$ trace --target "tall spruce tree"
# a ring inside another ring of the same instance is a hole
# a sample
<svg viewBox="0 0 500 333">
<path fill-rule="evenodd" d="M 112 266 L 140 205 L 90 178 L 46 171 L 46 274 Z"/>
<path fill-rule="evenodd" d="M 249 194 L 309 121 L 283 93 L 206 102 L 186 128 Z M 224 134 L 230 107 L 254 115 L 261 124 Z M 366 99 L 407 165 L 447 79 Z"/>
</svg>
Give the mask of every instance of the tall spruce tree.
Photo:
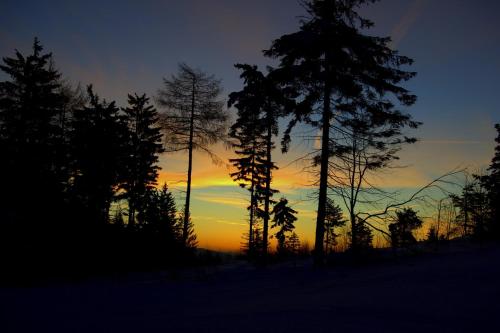
<svg viewBox="0 0 500 333">
<path fill-rule="evenodd" d="M 182 230 L 181 226 L 179 222 L 175 200 L 172 193 L 168 188 L 166 182 L 159 191 L 158 189 L 159 204 L 158 206 L 160 211 L 159 226 L 160 231 L 166 234 L 170 239 L 170 240 L 175 242 L 180 243 L 182 239 Z"/>
<path fill-rule="evenodd" d="M 184 244 L 188 244 L 190 221 L 190 209 L 191 187 L 193 164 L 193 151 L 198 150 L 208 153 L 211 157 L 216 157 L 209 146 L 225 139 L 227 128 L 228 113 L 223 108 L 224 103 L 219 100 L 222 90 L 220 81 L 200 70 L 194 69 L 185 64 L 180 64 L 178 73 L 169 79 L 164 79 L 164 88 L 158 91 L 157 103 L 164 109 L 162 123 L 166 136 L 167 151 L 188 151 L 187 187 L 183 218 L 184 219 L 183 232 Z"/>
<path fill-rule="evenodd" d="M 51 53 L 44 53 L 39 40 L 35 38 L 32 49 L 32 54 L 25 56 L 17 50 L 14 58 L 5 57 L 0 68 L 10 79 L 0 83 L 0 145 L 2 160 L 0 164 L 0 207 L 3 221 L 18 227 L 30 225 L 38 229 L 47 227 L 47 223 L 59 220 L 58 215 L 62 212 L 64 183 L 66 180 L 58 163 L 61 147 L 58 143 L 60 129 L 57 122 L 57 117 L 65 105 L 65 98 L 61 91 L 61 75 L 54 67 Z M 29 201 L 30 208 L 26 209 L 26 201 Z"/>
<path fill-rule="evenodd" d="M 81 212 L 80 217 L 87 221 L 82 221 L 90 225 L 101 226 L 109 222 L 109 212 L 111 204 L 115 199 L 116 192 L 125 179 L 126 171 L 125 167 L 130 148 L 128 139 L 130 135 L 126 122 L 119 109 L 115 106 L 115 102 L 108 103 L 97 96 L 90 85 L 87 90 L 88 102 L 84 108 L 75 110 L 72 121 L 72 131 L 70 135 L 70 139 L 72 150 L 72 182 L 71 195 L 74 208 Z"/>
<path fill-rule="evenodd" d="M 158 171 L 160 168 L 157 164 L 159 160 L 159 155 L 164 151 L 162 141 L 162 135 L 157 111 L 153 106 L 149 104 L 149 98 L 144 94 L 140 96 L 135 95 L 128 95 L 128 107 L 122 109 L 124 114 L 124 119 L 128 127 L 128 131 L 129 135 L 127 148 L 128 152 L 125 160 L 126 175 L 121 187 L 125 192 L 125 196 L 128 200 L 129 209 L 128 212 L 128 226 L 133 227 L 136 222 L 136 212 L 140 212 L 144 209 L 147 191 L 153 188 L 157 183 Z"/>
<path fill-rule="evenodd" d="M 238 141 L 234 146 L 240 158 L 230 160 L 239 171 L 230 175 L 237 181 L 243 181 L 242 186 L 249 182 L 250 198 L 250 229 L 249 242 L 252 242 L 253 219 L 256 214 L 263 219 L 263 241 L 262 246 L 264 257 L 267 253 L 269 221 L 270 217 L 270 206 L 273 202 L 272 197 L 277 191 L 271 188 L 272 176 L 272 170 L 277 168 L 272 159 L 272 151 L 274 147 L 273 137 L 278 134 L 278 119 L 280 115 L 284 98 L 280 91 L 271 79 L 258 70 L 257 67 L 244 64 L 238 64 L 234 66 L 242 71 L 241 77 L 244 81 L 244 87 L 241 91 L 230 93 L 228 106 L 234 105 L 238 111 L 238 118 L 235 124 L 231 127 L 230 136 Z M 264 203 L 263 209 L 259 209 L 260 200 Z"/>
<path fill-rule="evenodd" d="M 236 102 L 236 107 L 238 110 L 238 117 L 235 123 L 230 129 L 229 136 L 234 140 L 232 144 L 238 158 L 229 159 L 230 163 L 238 170 L 229 174 L 242 188 L 247 188 L 250 194 L 249 204 L 248 208 L 249 214 L 249 220 L 248 243 L 246 246 L 247 255 L 253 256 L 256 244 L 253 234 L 261 197 L 257 191 L 258 185 L 262 183 L 264 178 L 265 170 L 264 166 L 260 162 L 265 157 L 265 143 L 262 139 L 263 127 L 258 112 L 255 112 L 253 108 L 248 108 Z M 235 102 L 232 99 L 235 95 L 230 95 L 229 106 Z"/>
<path fill-rule="evenodd" d="M 316 0 L 303 3 L 310 16 L 301 22 L 300 31 L 282 36 L 273 42 L 271 47 L 264 55 L 280 59 L 280 66 L 275 72 L 282 86 L 295 89 L 299 95 L 296 106 L 287 110 L 294 116 L 287 130 L 284 142 L 286 150 L 290 132 L 296 122 L 306 122 L 321 129 L 321 148 L 319 160 L 320 173 L 315 245 L 315 263 L 320 266 L 323 262 L 324 226 L 328 183 L 330 148 L 331 143 L 330 136 L 331 125 L 337 114 L 350 111 L 354 108 L 362 108 L 373 107 L 380 118 L 385 118 L 395 105 L 390 101 L 394 100 L 406 105 L 414 104 L 416 97 L 397 84 L 413 77 L 414 73 L 403 71 L 400 67 L 412 63 L 411 59 L 401 56 L 389 46 L 390 38 L 382 38 L 365 35 L 364 31 L 374 25 L 369 20 L 362 18 L 356 10 L 365 3 L 376 2 L 369 0 Z"/>
</svg>

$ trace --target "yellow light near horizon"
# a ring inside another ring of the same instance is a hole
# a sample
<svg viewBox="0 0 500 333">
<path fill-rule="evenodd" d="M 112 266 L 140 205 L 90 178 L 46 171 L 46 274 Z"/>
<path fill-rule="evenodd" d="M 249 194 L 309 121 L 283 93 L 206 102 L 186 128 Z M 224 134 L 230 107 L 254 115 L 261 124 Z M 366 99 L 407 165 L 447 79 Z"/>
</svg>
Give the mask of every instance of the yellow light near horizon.
<svg viewBox="0 0 500 333">
<path fill-rule="evenodd" d="M 218 250 L 230 251 L 238 251 L 242 240 L 242 234 L 247 232 L 248 212 L 246 208 L 248 204 L 247 192 L 240 189 L 238 182 L 234 182 L 230 175 L 232 170 L 227 163 L 213 164 L 210 158 L 197 152 L 194 157 L 192 180 L 191 209 L 195 229 L 198 235 L 200 247 Z M 287 156 L 285 160 L 283 156 L 278 156 L 282 162 L 277 164 L 282 168 L 273 172 L 273 178 L 272 187 L 281 191 L 274 198 L 279 200 L 281 196 L 287 197 L 293 208 L 299 211 L 296 231 L 302 241 L 308 241 L 312 244 L 314 240 L 317 204 L 311 195 L 317 188 L 313 185 L 317 180 L 316 174 L 304 171 L 307 163 L 287 165 L 286 161 L 294 160 L 295 156 Z M 428 183 L 432 176 L 420 167 L 395 169 L 388 173 L 378 173 L 374 176 L 370 176 L 368 180 L 381 188 L 396 188 L 411 191 Z M 158 182 L 160 186 L 165 182 L 179 194 L 186 190 L 187 168 L 186 156 L 182 154 L 166 155 L 161 164 L 163 168 L 160 173 Z M 227 160 L 235 157 L 232 152 L 220 149 L 216 151 L 221 159 Z M 412 159 L 417 158 L 418 146 L 408 153 Z M 383 240 L 379 240 L 377 244 L 384 244 Z"/>
</svg>

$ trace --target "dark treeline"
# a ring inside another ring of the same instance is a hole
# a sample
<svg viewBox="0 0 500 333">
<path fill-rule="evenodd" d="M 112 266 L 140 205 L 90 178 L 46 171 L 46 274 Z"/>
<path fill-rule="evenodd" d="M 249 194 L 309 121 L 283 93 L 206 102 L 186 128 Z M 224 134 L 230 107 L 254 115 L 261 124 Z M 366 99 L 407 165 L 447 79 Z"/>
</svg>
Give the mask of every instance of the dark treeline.
<svg viewBox="0 0 500 333">
<path fill-rule="evenodd" d="M 313 254 L 317 266 L 339 245 L 340 228 L 345 231 L 346 245 L 356 256 L 372 248 L 375 231 L 381 233 L 395 248 L 412 246 L 417 240 L 413 232 L 424 224 L 415 210 L 406 207 L 419 196 L 389 204 L 376 213 L 363 211 L 397 196 L 372 186 L 369 177 L 391 166 L 403 146 L 418 141 L 404 132 L 421 126 L 407 111 L 418 98 L 402 86 L 417 74 L 407 69 L 414 61 L 393 50 L 390 37 L 376 37 L 366 33 L 374 24 L 358 14 L 359 7 L 376 1 L 364 0 L 318 0 L 302 2 L 307 14 L 301 21 L 298 30 L 275 39 L 264 53 L 278 64 L 263 71 L 250 64 L 237 64 L 244 88 L 229 95 L 228 105 L 236 110 L 236 121 L 228 127 L 229 115 L 221 98 L 221 82 L 212 76 L 181 63 L 178 73 L 165 80 L 155 100 L 162 112 L 157 111 L 148 96 L 134 93 L 128 95 L 128 105 L 121 108 L 103 99 L 89 86 L 84 90 L 67 85 L 54 66 L 51 54 L 45 53 L 37 39 L 34 43 L 32 53 L 26 56 L 16 51 L 15 56 L 4 58 L 0 68 L 9 78 L 0 84 L 0 178 L 1 260 L 13 275 L 42 275 L 46 272 L 77 272 L 158 268 L 192 259 L 197 242 L 190 211 L 194 150 L 208 153 L 216 162 L 220 160 L 211 150 L 211 145 L 223 141 L 233 148 L 236 156 L 230 160 L 234 170 L 230 175 L 239 186 L 248 190 L 248 231 L 244 236 L 244 250 L 250 258 L 266 261 L 270 253 L 269 239 L 277 239 L 276 254 L 285 257 L 302 252 L 299 237 L 294 231 L 297 212 L 286 198 L 275 199 L 280 190 L 273 187 L 273 173 L 278 167 L 273 156 L 278 145 L 285 154 L 289 149 L 294 128 L 302 123 L 318 134 L 305 139 L 318 140 L 320 147 L 309 154 L 316 177 L 317 219 Z M 460 237 L 480 240 L 499 239 L 500 175 L 500 125 L 495 125 L 499 134 L 495 156 L 486 174 L 469 177 L 462 190 L 438 202 L 438 217 L 428 233 L 429 242 Z M 173 196 L 166 185 L 158 184 L 159 158 L 162 153 L 185 151 L 188 156 L 186 196 L 184 206 L 177 210 Z M 279 120 L 289 121 L 280 139 Z"/>
<path fill-rule="evenodd" d="M 51 55 L 44 52 L 39 41 L 35 39 L 32 53 L 26 56 L 16 51 L 15 57 L 5 57 L 0 69 L 10 77 L 0 84 L 0 152 L 2 159 L 0 166 L 1 256 L 6 275 L 41 276 L 45 274 L 140 269 L 159 267 L 186 259 L 192 254 L 191 248 L 196 245 L 195 236 L 191 235 L 189 243 L 184 241 L 183 220 L 179 217 L 173 196 L 166 185 L 158 189 L 158 161 L 164 146 L 159 114 L 146 95 L 128 95 L 128 105 L 120 109 L 115 103 L 102 100 L 89 85 L 85 91 L 72 88 L 63 81 L 59 72 L 54 67 Z"/>
<path fill-rule="evenodd" d="M 438 214 L 439 218 L 432 227 L 429 233 L 429 238 L 442 239 L 449 239 L 453 237 L 459 237 L 479 241 L 500 240 L 500 217 L 499 213 L 500 207 L 500 124 L 496 124 L 495 128 L 497 132 L 495 152 L 494 156 L 489 166 L 485 172 L 469 174 L 465 172 L 465 180 L 459 192 L 442 199 L 438 204 Z M 452 212 L 451 216 L 445 216 L 445 210 L 451 208 Z"/>
</svg>

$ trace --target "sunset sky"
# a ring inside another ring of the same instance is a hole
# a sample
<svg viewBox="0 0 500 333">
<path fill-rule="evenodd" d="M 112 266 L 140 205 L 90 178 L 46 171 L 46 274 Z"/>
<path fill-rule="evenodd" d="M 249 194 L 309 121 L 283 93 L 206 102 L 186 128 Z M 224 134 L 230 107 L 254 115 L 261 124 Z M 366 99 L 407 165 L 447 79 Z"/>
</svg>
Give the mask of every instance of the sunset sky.
<svg viewBox="0 0 500 333">
<path fill-rule="evenodd" d="M 296 0 L 239 0 L 87 1 L 22 1 L 1 0 L 0 5 L 0 57 L 12 56 L 14 49 L 29 53 L 34 36 L 38 36 L 48 52 L 53 52 L 56 66 L 70 83 L 93 84 L 98 94 L 123 106 L 128 92 L 146 93 L 152 97 L 162 85 L 162 78 L 175 73 L 180 61 L 214 74 L 222 80 L 225 100 L 229 93 L 242 87 L 238 72 L 232 67 L 236 63 L 248 63 L 263 66 L 275 64 L 263 56 L 261 50 L 268 48 L 272 40 L 284 34 L 296 31 L 304 11 Z M 424 124 L 419 130 L 411 133 L 419 138 L 420 142 L 403 150 L 399 164 L 408 167 L 384 174 L 377 180 L 382 187 L 403 189 L 408 192 L 423 185 L 435 177 L 458 166 L 477 169 L 488 165 L 493 155 L 495 131 L 493 127 L 500 119 L 500 0 L 383 0 L 362 9 L 363 14 L 374 21 L 376 25 L 370 33 L 393 37 L 393 45 L 401 54 L 414 58 L 415 64 L 410 68 L 419 74 L 406 86 L 419 97 L 416 105 L 407 111 Z M 211 163 L 210 158 L 201 154 L 195 154 L 193 177 L 192 217 L 201 247 L 228 250 L 239 250 L 242 235 L 247 229 L 247 193 L 230 180 L 227 160 L 234 155 L 219 145 L 214 149 L 225 162 L 218 165 Z M 292 204 L 298 212 L 297 231 L 302 240 L 313 241 L 315 210 L 313 176 L 303 170 L 307 162 L 292 162 L 311 151 L 315 144 L 296 137 L 292 144 L 292 151 L 284 156 L 276 149 L 274 157 L 281 169 L 275 173 L 274 185 Z M 187 158 L 182 154 L 162 156 L 160 182 L 167 182 L 181 203 Z"/>
</svg>

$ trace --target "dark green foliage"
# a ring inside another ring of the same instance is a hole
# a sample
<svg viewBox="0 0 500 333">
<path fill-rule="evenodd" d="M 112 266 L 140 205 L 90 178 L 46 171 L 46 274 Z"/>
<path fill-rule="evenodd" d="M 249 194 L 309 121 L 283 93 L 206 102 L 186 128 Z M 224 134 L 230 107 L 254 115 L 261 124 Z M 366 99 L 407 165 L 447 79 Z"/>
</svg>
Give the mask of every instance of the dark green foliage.
<svg viewBox="0 0 500 333">
<path fill-rule="evenodd" d="M 421 227 L 423 223 L 421 219 L 413 209 L 409 208 L 405 208 L 402 210 L 396 212 L 396 222 L 389 225 L 389 229 L 391 237 L 391 244 L 394 248 L 403 247 L 407 247 L 416 243 L 417 241 L 413 235 L 413 231 Z"/>
<path fill-rule="evenodd" d="M 125 122 L 128 128 L 128 134 L 127 153 L 125 161 L 125 178 L 120 187 L 125 192 L 122 197 L 128 199 L 129 208 L 128 213 L 128 226 L 133 227 L 136 222 L 136 212 L 140 215 L 144 211 L 148 193 L 156 184 L 159 167 L 157 164 L 159 160 L 159 155 L 164 151 L 162 143 L 162 138 L 161 129 L 158 124 L 158 114 L 155 108 L 149 104 L 149 100 L 144 93 L 142 96 L 134 95 L 128 95 L 128 100 L 129 106 L 123 109 Z"/>
<path fill-rule="evenodd" d="M 343 216 L 340 206 L 336 205 L 334 201 L 329 198 L 328 197 L 327 202 L 325 221 L 325 253 L 328 254 L 334 252 L 334 249 L 337 244 L 337 237 L 339 236 L 336 232 L 336 228 L 345 226 L 346 222 Z"/>
<path fill-rule="evenodd" d="M 403 71 L 399 67 L 413 63 L 411 59 L 401 56 L 390 47 L 390 39 L 371 36 L 362 33 L 374 24 L 363 18 L 356 11 L 361 5 L 374 1 L 356 0 L 320 0 L 318 1 L 305 1 L 304 6 L 310 16 L 301 22 L 300 31 L 283 36 L 274 41 L 270 49 L 264 52 L 268 56 L 279 59 L 281 65 L 274 72 L 275 79 L 284 88 L 296 92 L 297 98 L 294 107 L 287 107 L 287 113 L 293 116 L 284 137 L 283 144 L 284 151 L 289 147 L 291 129 L 299 122 L 305 122 L 321 130 L 322 147 L 318 160 L 320 168 L 319 191 L 315 246 L 316 264 L 322 264 L 324 237 L 324 227 L 328 181 L 328 170 L 331 147 L 330 134 L 334 112 L 336 120 L 339 113 L 348 115 L 360 109 L 370 115 L 371 123 L 378 125 L 386 125 L 387 131 L 383 134 L 388 137 L 398 133 L 399 128 L 404 125 L 417 126 L 407 116 L 394 109 L 394 101 L 410 107 L 417 98 L 398 84 L 412 78 L 416 73 Z"/>
<path fill-rule="evenodd" d="M 281 198 L 280 201 L 275 204 L 272 212 L 273 218 L 271 228 L 279 227 L 279 229 L 276 233 L 275 236 L 277 240 L 277 250 L 278 254 L 286 254 L 287 252 L 286 239 L 287 241 L 287 233 L 289 233 L 295 229 L 294 223 L 297 219 L 296 215 L 297 211 L 288 206 L 288 200 L 284 198 Z"/>
</svg>

